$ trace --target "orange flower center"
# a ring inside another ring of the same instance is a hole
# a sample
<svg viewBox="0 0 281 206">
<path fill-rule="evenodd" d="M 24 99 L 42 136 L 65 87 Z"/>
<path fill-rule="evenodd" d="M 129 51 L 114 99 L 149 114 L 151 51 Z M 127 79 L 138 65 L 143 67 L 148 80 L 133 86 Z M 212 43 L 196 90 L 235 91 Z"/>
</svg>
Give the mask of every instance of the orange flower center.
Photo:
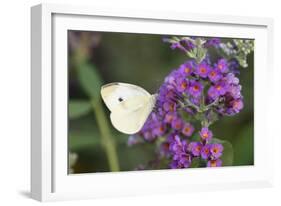
<svg viewBox="0 0 281 206">
<path fill-rule="evenodd" d="M 213 71 L 209 74 L 213 77 L 216 76 L 216 72 Z"/>
<path fill-rule="evenodd" d="M 169 149 L 169 143 L 163 143 L 163 148 L 165 149 Z"/>
<path fill-rule="evenodd" d="M 211 160 L 211 167 L 216 167 L 216 161 L 215 160 Z"/>
<path fill-rule="evenodd" d="M 172 111 L 174 110 L 174 105 L 175 104 L 171 103 L 169 108 L 171 112 Z"/>
<path fill-rule="evenodd" d="M 172 115 L 168 115 L 167 117 L 167 121 L 170 122 L 173 120 L 173 116 Z"/>
<path fill-rule="evenodd" d="M 176 129 L 180 129 L 181 125 L 180 123 L 179 123 L 175 125 Z"/>
<path fill-rule="evenodd" d="M 218 67 L 220 70 L 224 67 L 220 64 L 219 63 Z"/>
<path fill-rule="evenodd" d="M 164 131 L 164 127 L 162 125 L 159 129 L 160 132 L 163 132 Z"/>
<path fill-rule="evenodd" d="M 200 72 L 202 73 L 206 73 L 206 71 L 207 71 L 205 67 L 200 67 Z"/>
<path fill-rule="evenodd" d="M 207 138 L 208 137 L 208 133 L 203 133 L 202 136 L 203 138 Z"/>
<path fill-rule="evenodd" d="M 190 130 L 189 126 L 188 128 L 187 126 L 185 129 L 185 133 L 186 131 L 188 133 Z"/>
<path fill-rule="evenodd" d="M 187 66 L 184 70 L 185 73 L 189 73 L 190 72 L 190 68 L 188 67 Z"/>
<path fill-rule="evenodd" d="M 233 105 L 234 108 L 236 108 L 240 105 L 239 104 L 236 100 Z"/>
<path fill-rule="evenodd" d="M 173 96 L 173 92 L 169 91 L 166 96 L 168 98 L 174 97 Z"/>
<path fill-rule="evenodd" d="M 200 90 L 199 89 L 199 87 L 200 86 L 197 85 L 193 86 L 193 89 L 196 91 Z"/>
<path fill-rule="evenodd" d="M 186 89 L 187 85 L 186 81 L 185 83 L 184 81 L 181 85 L 182 90 L 183 89 Z"/>
<path fill-rule="evenodd" d="M 221 90 L 221 86 L 219 85 L 217 85 L 216 88 L 219 92 Z"/>
</svg>

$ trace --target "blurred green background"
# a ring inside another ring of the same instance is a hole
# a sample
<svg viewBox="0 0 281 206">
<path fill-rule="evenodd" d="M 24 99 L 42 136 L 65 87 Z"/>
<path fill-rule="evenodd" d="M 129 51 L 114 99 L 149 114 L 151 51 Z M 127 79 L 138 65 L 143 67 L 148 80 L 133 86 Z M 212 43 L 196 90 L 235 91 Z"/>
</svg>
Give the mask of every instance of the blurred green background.
<svg viewBox="0 0 281 206">
<path fill-rule="evenodd" d="M 151 93 L 155 93 L 161 85 L 165 77 L 171 70 L 176 68 L 188 59 L 185 55 L 178 51 L 172 51 L 167 44 L 163 44 L 161 35 L 117 33 L 102 32 L 68 31 L 68 55 L 69 83 L 68 87 L 69 91 L 69 119 L 68 123 L 69 131 L 68 144 L 70 156 L 69 157 L 69 172 L 74 173 L 84 173 L 114 171 L 124 171 L 133 170 L 141 164 L 145 164 L 151 160 L 155 154 L 155 145 L 151 144 L 141 144 L 130 147 L 127 145 L 128 135 L 123 134 L 114 129 L 110 123 L 108 110 L 100 99 L 100 85 L 112 82 L 125 82 L 134 84 L 142 87 Z M 224 117 L 219 121 L 212 125 L 211 128 L 217 138 L 227 140 L 232 144 L 234 153 L 233 165 L 250 165 L 254 164 L 253 103 L 254 96 L 253 91 L 254 80 L 253 75 L 253 53 L 248 56 L 249 68 L 240 68 L 241 72 L 239 76 L 242 87 L 242 93 L 244 97 L 244 109 L 237 115 L 230 117 Z M 221 39 L 227 41 L 230 39 Z M 116 165 L 119 161 L 119 167 Z M 110 161 L 107 157 L 111 157 Z"/>
</svg>

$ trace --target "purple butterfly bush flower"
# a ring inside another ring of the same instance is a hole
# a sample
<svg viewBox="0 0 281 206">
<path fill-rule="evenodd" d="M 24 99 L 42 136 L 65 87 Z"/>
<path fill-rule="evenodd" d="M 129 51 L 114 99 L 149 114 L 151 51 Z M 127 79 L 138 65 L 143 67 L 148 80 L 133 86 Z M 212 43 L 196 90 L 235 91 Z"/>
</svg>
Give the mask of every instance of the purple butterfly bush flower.
<svg viewBox="0 0 281 206">
<path fill-rule="evenodd" d="M 215 143 L 216 144 L 211 144 L 210 149 L 210 153 L 212 157 L 212 159 L 218 159 L 222 154 L 223 150 L 223 146 L 221 144 Z"/>
<path fill-rule="evenodd" d="M 239 83 L 239 79 L 233 74 L 235 73 L 228 73 L 224 78 L 224 80 L 227 84 L 232 85 L 238 85 Z"/>
<path fill-rule="evenodd" d="M 188 122 L 186 124 L 185 122 L 182 128 L 182 134 L 183 134 L 188 137 L 189 137 L 193 134 L 194 130 L 194 129 L 193 125 Z"/>
<path fill-rule="evenodd" d="M 191 40 L 189 39 L 184 38 L 182 39 L 176 39 L 178 40 L 168 38 L 164 37 L 166 38 L 163 38 L 163 42 L 172 44 L 170 46 L 170 48 L 173 50 L 178 49 L 183 52 L 185 53 L 193 49 L 195 46 Z"/>
<path fill-rule="evenodd" d="M 234 74 L 240 74 L 240 72 L 238 68 L 239 68 L 239 62 L 234 58 L 228 61 L 228 63 L 229 71 Z"/>
<path fill-rule="evenodd" d="M 201 150 L 201 155 L 202 159 L 206 159 L 205 160 L 209 158 L 210 156 L 210 145 L 207 144 L 203 146 Z"/>
<path fill-rule="evenodd" d="M 182 167 L 179 167 L 178 161 L 173 160 L 169 165 L 170 168 L 173 169 L 178 169 Z"/>
<path fill-rule="evenodd" d="M 179 136 L 177 135 L 175 135 L 171 137 L 173 139 L 170 144 L 170 151 L 172 154 L 172 161 L 170 165 L 170 168 L 188 168 L 190 165 L 192 161 L 192 156 L 188 151 L 188 145 L 186 141 L 185 140 L 181 140 Z"/>
<path fill-rule="evenodd" d="M 143 136 L 144 140 L 149 141 L 153 141 L 159 136 L 163 135 L 166 131 L 166 127 L 167 127 L 165 123 L 159 120 L 157 115 L 155 113 L 151 113 L 149 118 L 148 119 L 145 123 L 141 131 L 140 130 L 140 135 Z M 132 136 L 135 138 L 136 135 L 134 135 Z M 130 140 L 133 141 L 133 140 L 134 139 Z M 132 138 L 131 136 L 130 138 Z"/>
<path fill-rule="evenodd" d="M 180 43 L 178 42 L 174 43 L 171 44 L 171 49 L 177 49 L 175 48 L 182 49 L 182 47 Z"/>
<path fill-rule="evenodd" d="M 213 135 L 212 131 L 207 128 L 208 127 L 203 127 L 199 133 L 201 138 L 202 138 L 203 141 L 208 142 L 212 139 Z"/>
<path fill-rule="evenodd" d="M 180 41 L 181 45 L 188 51 L 193 49 L 195 46 L 192 42 L 193 41 L 191 41 L 187 39 L 184 39 Z"/>
<path fill-rule="evenodd" d="M 217 69 L 214 69 L 210 70 L 208 74 L 208 79 L 209 77 L 210 81 L 214 83 L 218 81 L 222 78 L 222 76 L 221 72 Z"/>
<path fill-rule="evenodd" d="M 177 114 L 173 112 L 169 112 L 165 114 L 164 118 L 164 122 L 167 123 L 171 124 L 174 119 L 177 118 Z"/>
<path fill-rule="evenodd" d="M 171 102 L 166 101 L 168 102 L 164 102 L 163 107 L 164 111 L 169 112 L 175 112 L 176 110 L 176 103 L 174 102 L 169 101 Z"/>
<path fill-rule="evenodd" d="M 231 96 L 235 99 L 238 99 L 242 97 L 241 90 L 242 89 L 241 85 L 231 85 L 230 87 L 229 85 L 228 91 Z"/>
<path fill-rule="evenodd" d="M 183 52 L 186 52 L 186 48 L 185 50 L 184 46 L 182 46 L 180 42 L 175 42 L 171 44 L 170 48 L 173 50 L 178 49 Z"/>
<path fill-rule="evenodd" d="M 184 77 L 186 77 L 192 74 L 194 70 L 195 62 L 193 61 L 188 61 L 183 64 L 181 66 L 180 64 L 179 71 L 183 76 Z"/>
<path fill-rule="evenodd" d="M 166 85 L 163 85 L 162 89 L 166 90 L 167 89 L 172 89 L 176 84 L 175 80 L 179 77 L 181 77 L 182 76 L 180 72 L 178 70 L 174 70 L 165 78 L 164 83 L 166 83 Z"/>
<path fill-rule="evenodd" d="M 152 135 L 155 136 L 163 136 L 161 135 L 165 134 L 166 130 L 166 124 L 162 123 L 157 123 L 159 124 L 155 124 L 155 125 L 152 129 Z"/>
<path fill-rule="evenodd" d="M 222 160 L 218 159 L 214 160 L 209 160 L 207 163 L 207 167 L 218 167 L 222 166 Z"/>
<path fill-rule="evenodd" d="M 220 38 L 211 38 L 207 40 L 204 46 L 207 47 L 211 47 L 212 46 L 216 47 L 219 46 L 219 45 L 221 42 Z"/>
<path fill-rule="evenodd" d="M 188 93 L 194 97 L 199 97 L 201 95 L 203 88 L 202 82 L 201 84 L 199 81 L 191 80 L 190 83 L 189 90 L 188 88 Z"/>
<path fill-rule="evenodd" d="M 203 146 L 202 143 L 198 142 L 191 142 L 189 145 L 189 150 L 191 151 L 192 155 L 197 156 L 195 157 L 200 156 L 201 152 Z"/>
<path fill-rule="evenodd" d="M 240 99 L 236 99 L 232 101 L 231 104 L 232 107 L 229 109 L 231 109 L 235 112 L 233 113 L 236 113 L 240 112 L 241 109 L 243 109 L 244 105 L 242 100 Z"/>
<path fill-rule="evenodd" d="M 184 146 L 186 146 L 186 142 L 185 141 L 181 141 L 181 137 L 180 139 L 179 135 L 174 135 L 173 137 L 172 135 L 173 141 L 170 142 L 170 151 L 174 153 L 178 153 L 176 154 L 183 152 L 184 150 Z"/>
<path fill-rule="evenodd" d="M 186 153 L 182 153 L 179 157 L 178 161 L 177 159 L 178 163 L 178 168 L 187 168 L 191 165 L 192 159 L 191 155 Z"/>
<path fill-rule="evenodd" d="M 225 81 L 221 81 L 217 83 L 213 86 L 215 90 L 219 95 L 223 95 L 227 92 L 228 88 L 229 85 L 224 82 Z"/>
<path fill-rule="evenodd" d="M 238 113 L 243 109 L 244 105 L 243 101 L 243 97 L 242 97 L 240 92 L 233 93 L 229 92 L 227 92 L 225 96 L 224 104 L 218 107 L 217 110 L 220 114 L 230 116 L 232 116 Z"/>
<path fill-rule="evenodd" d="M 211 69 L 210 65 L 209 65 L 205 62 L 203 62 L 199 64 L 196 68 L 196 74 L 203 78 L 206 78 L 208 75 Z"/>
<path fill-rule="evenodd" d="M 178 78 L 176 81 L 176 88 L 178 92 L 185 92 L 188 88 L 188 80 L 185 78 Z"/>
<path fill-rule="evenodd" d="M 211 100 L 215 100 L 219 97 L 219 93 L 217 91 L 214 86 L 211 86 L 208 90 L 208 96 Z"/>
<path fill-rule="evenodd" d="M 225 73 L 228 72 L 228 63 L 226 59 L 222 58 L 221 60 L 220 58 L 215 66 L 221 73 Z"/>
<path fill-rule="evenodd" d="M 173 129 L 177 130 L 181 130 L 183 126 L 184 123 L 182 119 L 180 118 L 176 118 L 172 121 L 171 125 Z"/>
<path fill-rule="evenodd" d="M 191 155 L 189 154 L 182 154 L 176 157 L 179 157 L 176 159 L 172 159 L 174 160 L 170 163 L 170 167 L 171 169 L 175 169 L 188 168 L 191 164 Z"/>
<path fill-rule="evenodd" d="M 220 58 L 212 64 L 212 59 L 207 52 L 205 59 L 201 62 L 197 62 L 193 59 L 180 64 L 178 68 L 171 71 L 164 80 L 164 82 L 159 89 L 157 98 L 154 110 L 149 117 L 141 130 L 137 135 L 143 138 L 144 142 L 155 142 L 160 139 L 159 147 L 158 151 L 161 158 L 166 158 L 170 160 L 169 168 L 189 168 L 194 158 L 199 158 L 205 161 L 207 167 L 215 167 L 223 165 L 220 158 L 223 153 L 223 148 L 222 144 L 212 143 L 213 133 L 208 127 L 213 122 L 210 112 L 216 113 L 219 118 L 225 116 L 231 116 L 240 112 L 244 106 L 241 86 L 234 70 L 234 63 L 230 64 L 226 58 Z M 193 43 L 192 39 L 188 38 L 179 40 L 175 39 L 164 40 L 170 43 L 173 49 L 179 49 L 185 52 L 190 51 L 196 47 Z M 220 44 L 220 39 L 216 38 L 211 38 L 206 41 L 203 46 L 207 49 L 212 46 L 215 47 Z M 202 121 L 199 128 L 195 122 L 199 120 L 195 118 L 197 114 L 200 114 L 200 118 L 205 118 L 206 121 Z M 199 129 L 200 140 L 195 141 L 193 138 Z M 131 137 L 130 141 L 133 145 L 136 141 Z"/>
</svg>

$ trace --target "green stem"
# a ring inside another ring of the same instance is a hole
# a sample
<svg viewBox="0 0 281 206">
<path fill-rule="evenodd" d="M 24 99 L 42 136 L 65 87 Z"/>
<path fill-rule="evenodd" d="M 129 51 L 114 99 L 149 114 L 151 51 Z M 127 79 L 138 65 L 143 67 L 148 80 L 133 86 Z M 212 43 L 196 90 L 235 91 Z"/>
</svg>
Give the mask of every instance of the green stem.
<svg viewBox="0 0 281 206">
<path fill-rule="evenodd" d="M 186 102 L 178 102 L 181 104 L 181 108 L 186 108 L 184 107 L 190 106 L 194 108 L 194 110 L 195 108 L 197 112 L 200 112 L 200 108 L 196 105 L 194 104 L 190 101 L 188 96 L 184 95 L 185 99 L 183 100 Z"/>
<path fill-rule="evenodd" d="M 109 125 L 105 114 L 101 104 L 100 100 L 98 101 L 92 101 L 92 106 L 95 113 L 98 126 L 101 134 L 102 142 L 104 148 L 106 153 L 109 165 L 111 171 L 118 171 L 120 170 L 119 165 L 119 163 L 116 149 L 114 140 L 111 135 Z"/>
<path fill-rule="evenodd" d="M 207 109 L 207 110 L 211 108 L 213 106 L 214 106 L 218 105 L 219 99 L 218 97 L 216 100 L 204 107 Z"/>
</svg>

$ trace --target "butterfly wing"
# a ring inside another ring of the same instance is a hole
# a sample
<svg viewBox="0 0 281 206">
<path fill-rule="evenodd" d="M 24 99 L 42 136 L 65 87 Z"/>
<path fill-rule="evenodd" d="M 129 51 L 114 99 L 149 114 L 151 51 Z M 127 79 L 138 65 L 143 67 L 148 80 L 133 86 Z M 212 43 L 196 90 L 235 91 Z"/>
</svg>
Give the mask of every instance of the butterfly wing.
<svg viewBox="0 0 281 206">
<path fill-rule="evenodd" d="M 129 134 L 133 134 L 137 132 L 141 129 L 152 110 L 154 106 L 155 102 L 155 96 L 150 94 L 145 90 L 140 87 L 134 85 L 123 83 L 111 83 L 102 87 L 101 92 L 102 97 L 105 103 L 111 112 L 110 118 L 113 125 L 116 129 L 123 133 Z"/>
<path fill-rule="evenodd" d="M 129 109 L 127 110 L 116 108 L 112 112 L 110 116 L 111 121 L 114 127 L 119 131 L 126 134 L 134 134 L 138 132 L 143 126 L 148 117 L 152 110 L 154 105 L 151 98 L 148 99 L 143 97 L 135 97 L 137 98 L 127 100 L 124 102 Z M 138 105 L 132 109 L 131 105 L 135 106 Z"/>
<path fill-rule="evenodd" d="M 147 91 L 142 88 L 135 85 L 125 83 L 121 83 L 117 82 L 118 83 L 112 83 L 102 86 L 101 91 L 101 95 L 104 102 L 110 111 L 113 111 L 115 107 L 116 107 L 127 100 L 132 98 L 139 97 L 144 97 L 148 98 L 151 96 Z"/>
</svg>

